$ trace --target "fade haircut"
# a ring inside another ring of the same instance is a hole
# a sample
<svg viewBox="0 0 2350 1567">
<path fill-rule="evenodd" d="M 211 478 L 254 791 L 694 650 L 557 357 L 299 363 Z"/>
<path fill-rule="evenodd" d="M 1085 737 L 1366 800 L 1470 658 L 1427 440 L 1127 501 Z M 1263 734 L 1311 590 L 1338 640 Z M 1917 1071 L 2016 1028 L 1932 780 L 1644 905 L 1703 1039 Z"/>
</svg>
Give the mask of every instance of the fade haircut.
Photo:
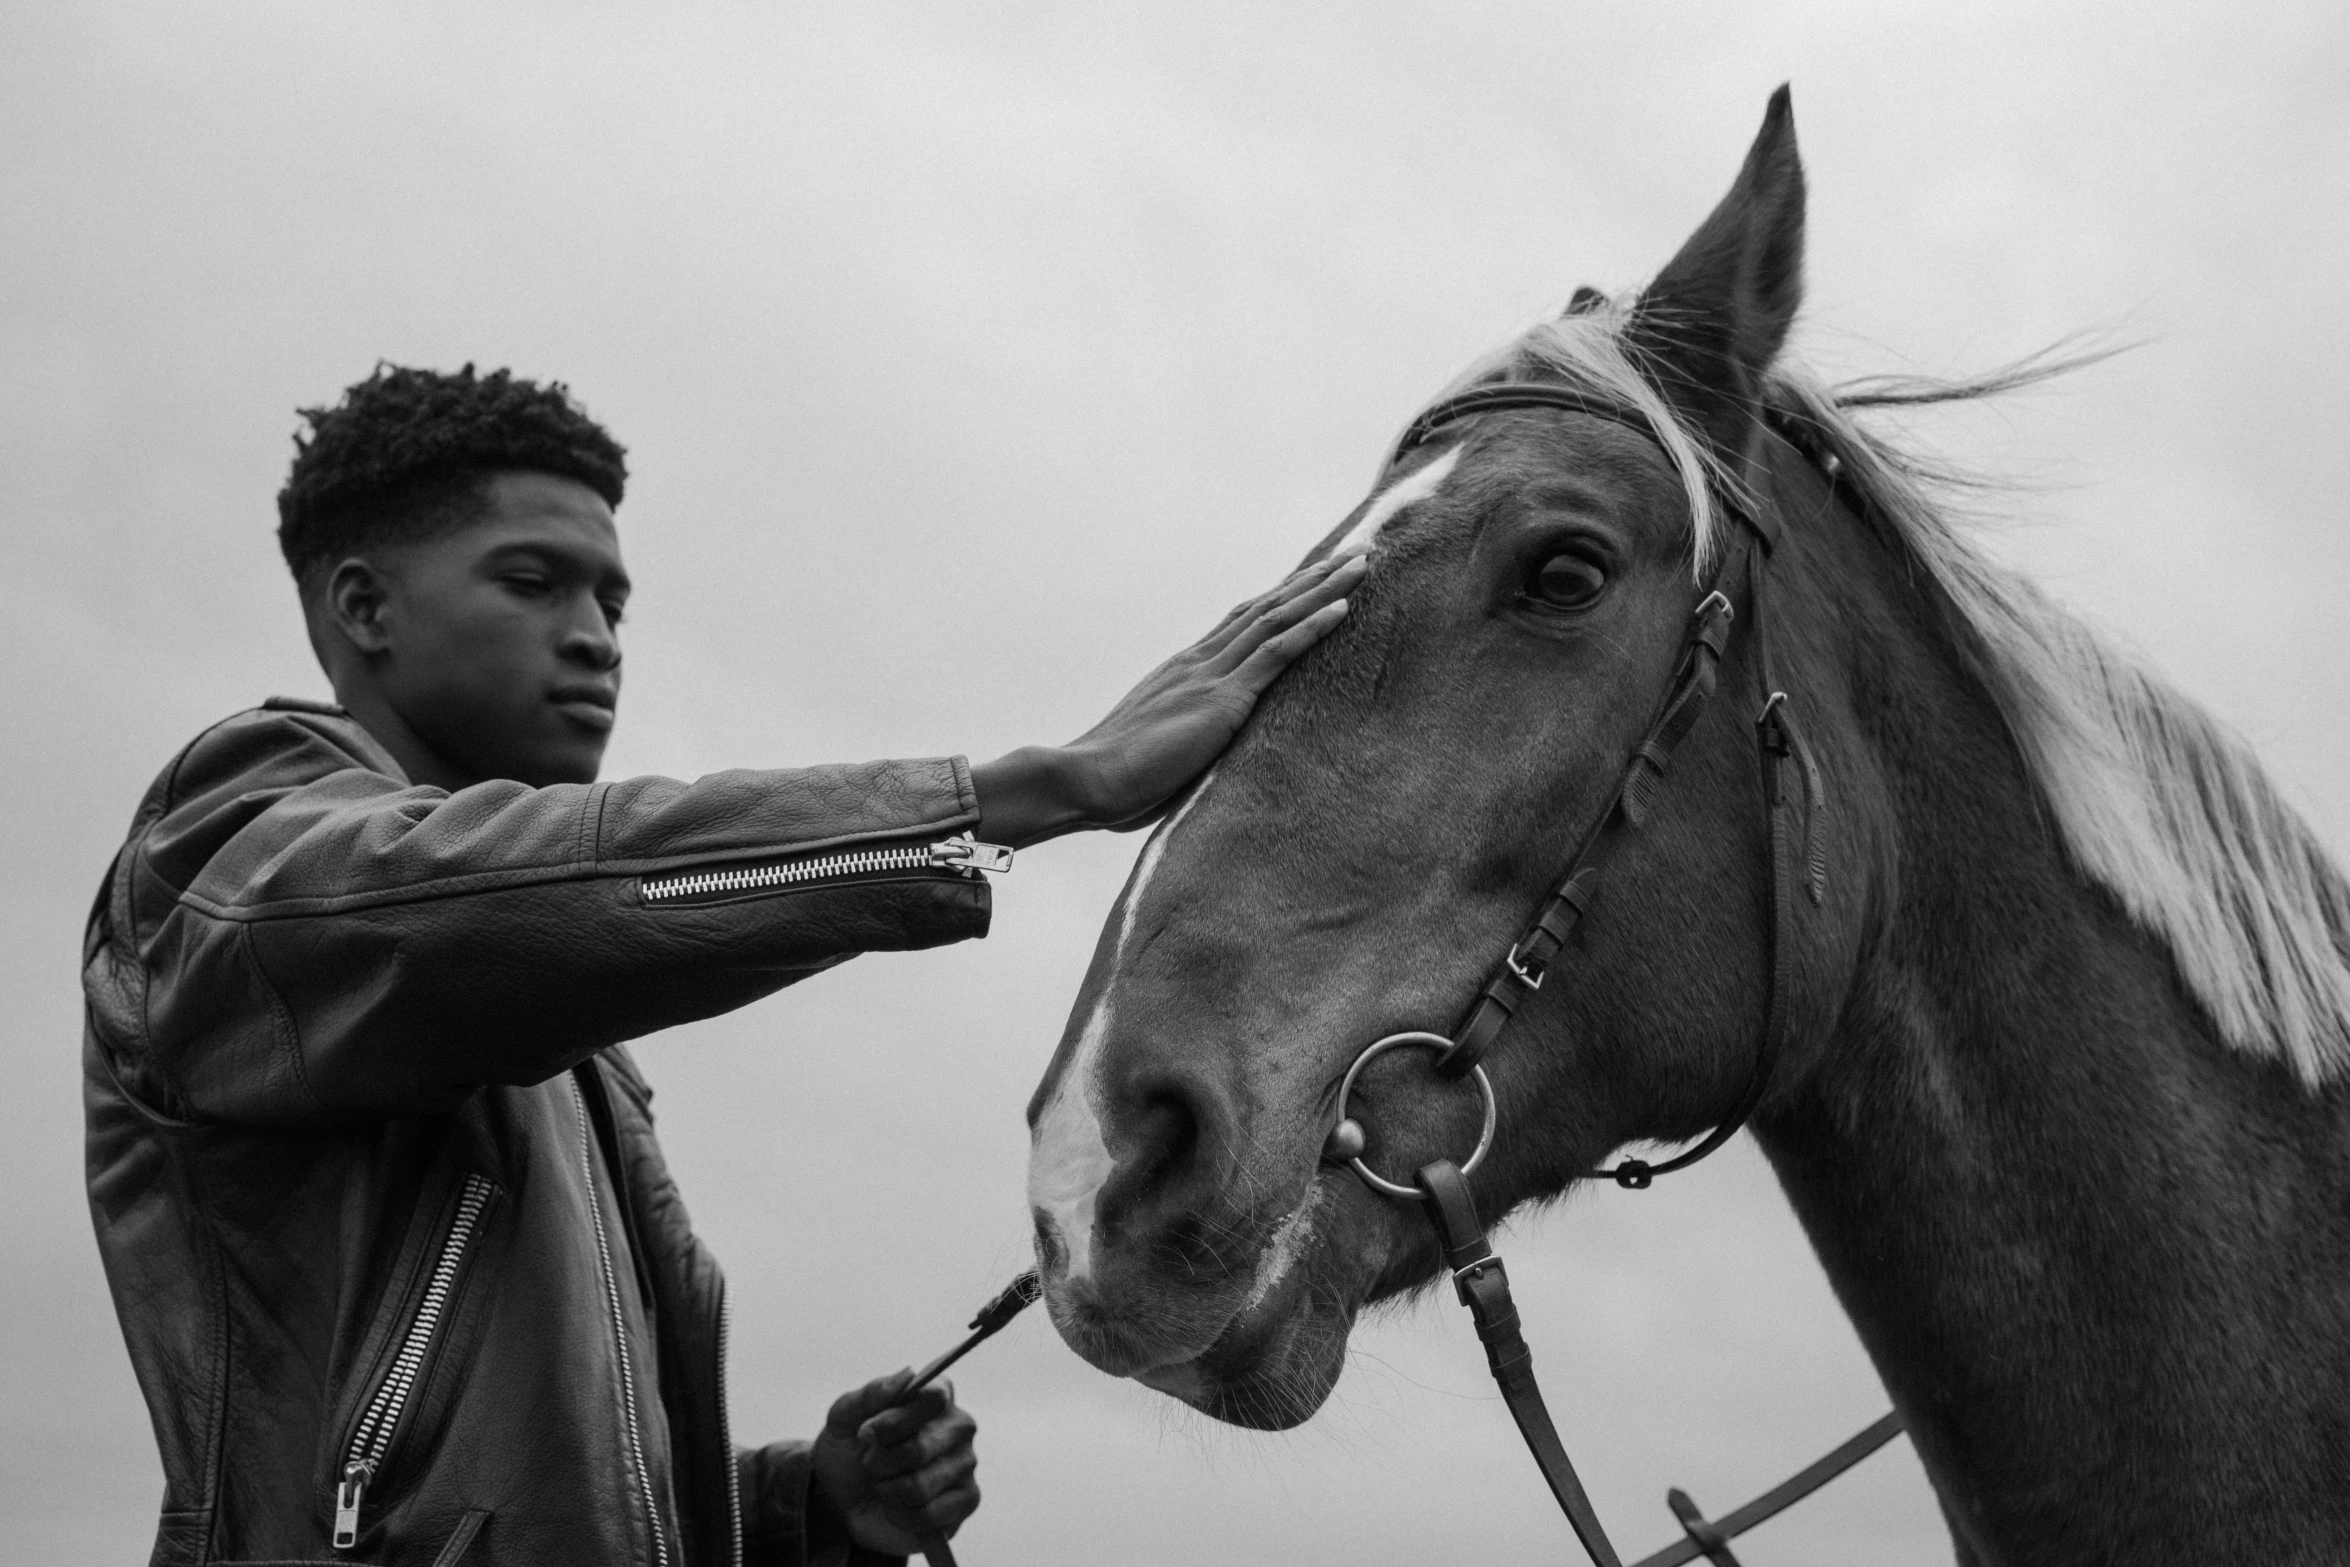
<svg viewBox="0 0 2350 1567">
<path fill-rule="evenodd" d="M 577 480 L 618 508 L 626 482 L 625 449 L 573 400 L 563 383 L 541 385 L 501 369 L 479 376 L 470 363 L 454 374 L 379 363 L 368 378 L 348 388 L 336 407 L 299 410 L 310 429 L 295 436 L 296 454 L 278 501 L 280 548 L 298 583 L 309 589 L 320 572 L 365 546 L 426 537 L 464 525 L 480 516 L 485 478 L 499 470 L 532 470 Z"/>
</svg>

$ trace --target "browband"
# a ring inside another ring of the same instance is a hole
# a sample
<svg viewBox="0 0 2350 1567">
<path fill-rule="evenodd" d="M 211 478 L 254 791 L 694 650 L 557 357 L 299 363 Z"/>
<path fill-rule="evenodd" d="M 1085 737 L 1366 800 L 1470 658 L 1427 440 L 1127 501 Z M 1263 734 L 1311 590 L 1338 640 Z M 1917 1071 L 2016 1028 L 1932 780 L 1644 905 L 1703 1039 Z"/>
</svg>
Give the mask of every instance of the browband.
<svg viewBox="0 0 2350 1567">
<path fill-rule="evenodd" d="M 1647 414 L 1619 402 L 1596 397 L 1565 386 L 1547 383 L 1503 383 L 1472 388 L 1429 407 L 1412 422 L 1398 442 L 1393 455 L 1399 457 L 1426 441 L 1432 433 L 1445 425 L 1488 412 L 1540 407 L 1560 409 L 1601 418 L 1633 430 L 1663 448 L 1667 445 Z"/>
<path fill-rule="evenodd" d="M 1512 382 L 1475 387 L 1441 401 L 1421 413 L 1404 432 L 1390 458 L 1391 463 L 1426 441 L 1434 432 L 1448 424 L 1487 413 L 1534 408 L 1548 408 L 1600 418 L 1640 434 L 1669 455 L 1671 450 L 1653 420 L 1637 408 L 1554 383 Z M 1710 484 L 1717 506 L 1769 549 L 1778 543 L 1776 522 L 1766 520 L 1720 484 Z M 1771 427 L 1788 435 L 1785 421 L 1765 413 Z"/>
</svg>

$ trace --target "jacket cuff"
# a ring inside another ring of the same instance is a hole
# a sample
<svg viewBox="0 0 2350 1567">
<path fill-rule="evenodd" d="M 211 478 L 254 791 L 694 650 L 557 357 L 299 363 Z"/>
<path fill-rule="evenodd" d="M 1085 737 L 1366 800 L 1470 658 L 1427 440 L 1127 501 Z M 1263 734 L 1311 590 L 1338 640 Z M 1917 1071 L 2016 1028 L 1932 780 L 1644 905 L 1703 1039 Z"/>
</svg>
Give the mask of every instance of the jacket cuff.
<svg viewBox="0 0 2350 1567">
<path fill-rule="evenodd" d="M 790 1439 L 757 1449 L 737 1448 L 736 1458 L 743 1508 L 743 1567 L 894 1567 L 906 1558 L 868 1550 L 849 1539 L 846 1523 L 814 1483 L 807 1442 Z"/>
</svg>

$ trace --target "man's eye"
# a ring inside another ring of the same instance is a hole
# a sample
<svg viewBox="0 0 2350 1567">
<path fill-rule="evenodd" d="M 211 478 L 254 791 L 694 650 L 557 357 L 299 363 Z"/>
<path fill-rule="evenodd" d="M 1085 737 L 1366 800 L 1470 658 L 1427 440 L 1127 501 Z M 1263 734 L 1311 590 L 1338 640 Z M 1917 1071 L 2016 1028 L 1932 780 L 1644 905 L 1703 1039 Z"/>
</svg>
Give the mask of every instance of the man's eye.
<svg viewBox="0 0 2350 1567">
<path fill-rule="evenodd" d="M 1582 555 L 1562 552 L 1544 559 L 1532 573 L 1524 591 L 1527 599 L 1543 607 L 1564 610 L 1582 610 L 1595 602 L 1607 586 L 1606 572 L 1599 564 Z"/>
<path fill-rule="evenodd" d="M 501 580 L 510 590 L 525 596 L 538 596 L 548 591 L 550 584 L 546 578 L 530 573 L 507 573 Z"/>
<path fill-rule="evenodd" d="M 625 606 L 620 601 L 602 601 L 601 605 L 609 626 L 616 627 L 622 623 L 625 615 Z"/>
</svg>

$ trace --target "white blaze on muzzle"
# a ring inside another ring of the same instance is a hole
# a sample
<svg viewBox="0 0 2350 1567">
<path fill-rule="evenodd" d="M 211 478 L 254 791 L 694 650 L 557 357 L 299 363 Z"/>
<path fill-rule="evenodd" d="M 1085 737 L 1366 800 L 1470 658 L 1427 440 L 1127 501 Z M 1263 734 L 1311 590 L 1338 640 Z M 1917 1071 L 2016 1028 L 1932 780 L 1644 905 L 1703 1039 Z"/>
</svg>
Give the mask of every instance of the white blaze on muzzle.
<svg viewBox="0 0 2350 1567">
<path fill-rule="evenodd" d="M 1206 792 L 1214 776 L 1211 771 L 1147 844 L 1126 895 L 1116 946 L 1101 990 L 1062 1076 L 1035 1127 L 1029 1176 L 1029 1199 L 1033 1210 L 1044 1216 L 1060 1240 L 1067 1279 L 1087 1278 L 1099 1192 L 1115 1167 L 1104 1136 L 1100 1110 L 1099 1059 L 1113 1016 L 1113 987 L 1136 924 L 1138 910 L 1173 833 Z"/>
<path fill-rule="evenodd" d="M 1116 1165 L 1106 1143 L 1101 1108 L 1100 1057 L 1114 1017 L 1115 987 L 1144 899 L 1171 837 L 1214 781 L 1212 770 L 1146 845 L 1123 903 L 1117 941 L 1099 994 L 1060 1079 L 1037 1122 L 1033 1138 L 1028 1190 L 1032 1209 L 1043 1217 L 1059 1240 L 1067 1280 L 1089 1277 L 1099 1193 Z M 1457 464 L 1462 448 L 1457 444 L 1389 486 L 1368 507 L 1331 553 L 1338 556 L 1369 553 L 1382 529 L 1408 507 L 1436 495 Z"/>
</svg>

